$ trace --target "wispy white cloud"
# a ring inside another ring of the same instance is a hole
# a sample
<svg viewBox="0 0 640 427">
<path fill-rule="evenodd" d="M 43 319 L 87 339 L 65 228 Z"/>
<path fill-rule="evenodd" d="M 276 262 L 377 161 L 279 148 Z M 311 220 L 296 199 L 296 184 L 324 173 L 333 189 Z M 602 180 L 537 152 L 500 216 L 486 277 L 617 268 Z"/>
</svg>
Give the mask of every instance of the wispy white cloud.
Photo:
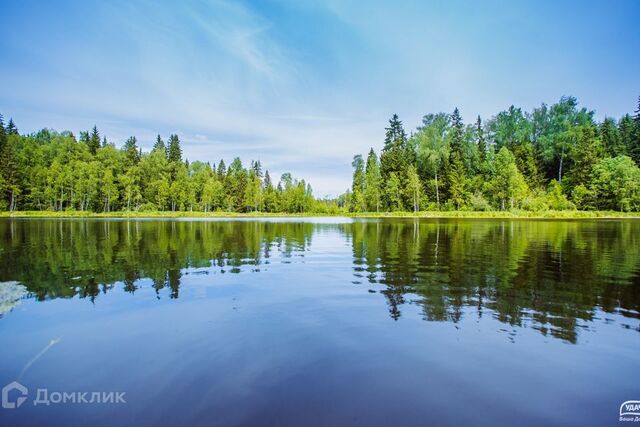
<svg viewBox="0 0 640 427">
<path fill-rule="evenodd" d="M 539 6 L 537 2 L 464 4 L 451 1 L 427 5 L 414 0 L 392 5 L 387 2 L 323 1 L 256 3 L 235 1 L 131 2 L 120 0 L 96 3 L 12 4 L 11 18 L 35 23 L 27 33 L 14 25 L 0 25 L 0 49 L 4 56 L 0 74 L 4 89 L 0 95 L 0 112 L 14 116 L 23 132 L 45 126 L 76 131 L 95 125 L 118 144 L 134 133 L 145 148 L 151 148 L 156 134 L 179 133 L 187 158 L 213 161 L 240 156 L 246 161 L 259 158 L 276 176 L 287 170 L 310 181 L 319 194 L 337 194 L 349 187 L 351 156 L 381 147 L 387 118 L 397 111 L 410 131 L 424 113 L 461 107 L 467 121 L 480 114 L 486 117 L 515 101 L 527 109 L 543 101 L 551 102 L 564 93 L 575 94 L 587 105 L 616 116 L 633 108 L 635 97 L 627 94 L 640 60 L 626 46 L 640 38 L 630 17 L 635 6 L 623 5 L 606 11 L 584 6 L 570 31 L 561 25 L 564 7 Z M 606 14 L 619 28 L 613 33 L 589 24 Z M 579 73 L 564 62 L 567 57 L 582 67 Z M 563 45 L 555 40 L 571 40 L 571 53 Z M 50 25 L 71 20 L 75 25 Z"/>
</svg>

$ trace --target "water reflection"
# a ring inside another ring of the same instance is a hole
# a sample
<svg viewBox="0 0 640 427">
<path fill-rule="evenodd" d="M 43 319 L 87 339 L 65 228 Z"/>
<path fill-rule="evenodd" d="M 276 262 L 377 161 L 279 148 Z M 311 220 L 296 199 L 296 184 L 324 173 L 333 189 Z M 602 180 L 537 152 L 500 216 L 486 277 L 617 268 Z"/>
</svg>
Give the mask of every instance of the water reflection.
<svg viewBox="0 0 640 427">
<path fill-rule="evenodd" d="M 344 286 L 357 286 L 364 292 L 378 292 L 385 297 L 390 319 L 399 320 L 408 305 L 418 305 L 425 320 L 457 323 L 465 316 L 491 316 L 508 325 L 535 329 L 543 334 L 576 343 L 578 331 L 604 313 L 617 313 L 630 319 L 638 319 L 640 308 L 640 221 L 587 222 L 569 221 L 392 220 L 333 223 L 257 221 L 135 221 L 93 220 L 0 220 L 0 282 L 17 281 L 24 285 L 32 298 L 39 300 L 77 296 L 95 302 L 99 295 L 115 289 L 135 293 L 141 285 L 141 279 L 150 279 L 157 297 L 180 298 L 181 283 L 192 274 L 258 273 L 273 264 L 291 264 L 307 274 L 329 267 L 345 277 Z M 313 242 L 327 234 L 333 237 L 332 245 L 318 249 Z M 339 247 L 350 246 L 352 257 L 340 257 Z M 328 265 L 322 261 L 334 256 L 340 260 Z M 623 326 L 637 329 L 637 321 Z"/>
<path fill-rule="evenodd" d="M 637 319 L 640 306 L 640 268 L 640 231 L 638 222 L 516 221 L 396 221 L 392 223 L 356 224 L 351 229 L 354 254 L 354 274 L 370 283 L 380 283 L 387 286 L 382 292 L 386 297 L 391 318 L 398 319 L 402 314 L 401 307 L 408 302 L 420 305 L 425 320 L 458 322 L 467 308 L 475 308 L 475 315 L 481 318 L 487 310 L 500 321 L 512 325 L 531 327 L 542 332 L 574 343 L 581 320 L 593 321 L 598 307 L 605 312 L 615 312 Z"/>
</svg>

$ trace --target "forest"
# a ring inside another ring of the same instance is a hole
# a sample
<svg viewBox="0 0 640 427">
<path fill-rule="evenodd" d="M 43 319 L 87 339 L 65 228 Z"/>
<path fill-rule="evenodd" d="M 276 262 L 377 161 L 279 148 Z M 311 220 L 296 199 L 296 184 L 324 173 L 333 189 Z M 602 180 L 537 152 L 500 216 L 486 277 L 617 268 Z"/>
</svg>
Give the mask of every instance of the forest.
<svg viewBox="0 0 640 427">
<path fill-rule="evenodd" d="M 268 171 L 263 171 L 260 161 L 253 161 L 246 168 L 237 157 L 227 166 L 222 159 L 217 164 L 183 159 L 179 136 L 172 133 L 166 142 L 158 135 L 152 150 L 146 153 L 141 150 L 135 136 L 129 137 L 119 149 L 94 127 L 91 131 L 82 131 L 77 139 L 69 130 L 60 133 L 46 128 L 29 135 L 20 135 L 12 118 L 5 127 L 0 115 L 0 189 L 3 197 L 0 201 L 0 210 L 10 210 L 110 212 L 119 211 L 176 211 L 279 212 L 302 213 L 311 211 L 330 213 L 338 208 L 331 201 L 315 200 L 309 184 L 284 172 L 277 183 L 272 182 Z"/>
<path fill-rule="evenodd" d="M 460 111 L 424 115 L 420 126 L 408 135 L 397 115 L 393 115 L 386 130 L 383 147 L 379 155 L 372 148 L 366 157 L 357 154 L 353 159 L 353 181 L 350 189 L 335 199 L 315 199 L 310 184 L 285 172 L 275 183 L 259 161 L 252 161 L 246 168 L 238 157 L 227 165 L 224 160 L 214 163 L 184 160 L 179 135 L 173 134 L 165 141 L 159 134 L 150 152 L 142 151 L 135 136 L 131 136 L 118 148 L 94 127 L 91 131 L 81 131 L 77 137 L 70 131 L 57 132 L 48 128 L 29 134 L 20 134 L 12 118 L 6 125 L 0 114 L 0 210 L 9 211 L 149 212 L 158 211 L 323 213 L 336 214 L 345 212 L 500 211 L 596 210 L 640 212 L 640 98 L 634 115 L 626 114 L 618 119 L 607 117 L 597 123 L 594 111 L 579 107 L 575 97 L 562 97 L 556 104 L 539 106 L 529 113 L 513 106 L 484 121 L 478 116 L 474 123 L 464 123 Z"/>
<path fill-rule="evenodd" d="M 557 103 L 550 105 L 543 104 L 529 113 L 512 106 L 484 122 L 479 115 L 474 124 L 465 124 L 457 107 L 451 114 L 441 113 L 424 115 L 420 126 L 408 136 L 396 114 L 392 117 L 387 128 L 383 149 L 379 156 L 372 148 L 366 157 L 357 154 L 353 159 L 353 184 L 345 199 L 351 212 L 450 210 L 488 211 L 503 210 L 543 211 L 548 210 L 585 210 L 640 211 L 640 99 L 634 116 L 627 114 L 618 119 L 606 117 L 599 123 L 594 119 L 594 111 L 579 107 L 575 97 L 562 97 Z"/>
</svg>

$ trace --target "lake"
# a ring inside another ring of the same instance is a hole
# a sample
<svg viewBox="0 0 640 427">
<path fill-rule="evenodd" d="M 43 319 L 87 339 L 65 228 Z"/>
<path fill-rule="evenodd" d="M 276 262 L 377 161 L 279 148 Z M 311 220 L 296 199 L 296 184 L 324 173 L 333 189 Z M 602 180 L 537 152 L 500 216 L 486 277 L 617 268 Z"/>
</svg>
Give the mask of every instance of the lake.
<svg viewBox="0 0 640 427">
<path fill-rule="evenodd" d="M 0 219 L 0 386 L 16 381 L 28 390 L 10 389 L 5 400 L 17 407 L 0 409 L 0 425 L 123 425 L 318 426 L 491 425 L 617 425 L 622 402 L 640 399 L 640 220 L 482 220 L 301 218 L 257 220 Z"/>
</svg>

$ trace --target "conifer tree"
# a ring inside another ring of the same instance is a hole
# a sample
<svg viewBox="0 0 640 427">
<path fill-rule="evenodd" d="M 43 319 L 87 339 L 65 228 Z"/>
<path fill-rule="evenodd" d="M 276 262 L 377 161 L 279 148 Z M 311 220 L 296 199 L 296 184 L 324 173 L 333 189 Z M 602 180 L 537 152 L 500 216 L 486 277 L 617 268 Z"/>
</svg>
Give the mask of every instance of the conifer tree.
<svg viewBox="0 0 640 427">
<path fill-rule="evenodd" d="M 5 131 L 7 135 L 18 135 L 18 130 L 12 118 L 11 117 L 6 127 L 6 131 Z"/>
<path fill-rule="evenodd" d="M 223 159 L 221 159 L 218 165 L 217 174 L 219 182 L 223 182 L 227 174 L 226 167 L 225 163 Z"/>
<path fill-rule="evenodd" d="M 625 154 L 626 152 L 626 148 L 622 142 L 618 128 L 614 119 L 606 116 L 598 129 L 603 146 L 604 149 L 607 154 L 613 157 Z"/>
<path fill-rule="evenodd" d="M 160 135 L 161 134 L 158 134 L 155 142 L 153 148 L 154 151 L 160 151 L 166 154 L 166 148 L 165 144 Z"/>
<path fill-rule="evenodd" d="M 481 164 L 485 162 L 486 158 L 486 153 L 487 149 L 486 144 L 483 127 L 482 124 L 481 117 L 478 115 L 476 123 L 476 130 L 477 146 L 479 155 L 479 159 Z"/>
<path fill-rule="evenodd" d="M 386 128 L 385 143 L 380 159 L 380 165 L 383 187 L 387 189 L 387 182 L 393 172 L 396 178 L 399 182 L 399 188 L 403 189 L 403 184 L 406 179 L 407 168 L 409 163 L 410 158 L 407 147 L 407 138 L 401 122 L 395 113 L 389 121 L 389 127 Z M 389 206 L 396 203 L 389 198 L 389 191 L 384 191 L 385 203 Z"/>
<path fill-rule="evenodd" d="M 457 209 L 464 205 L 466 196 L 465 188 L 466 184 L 466 169 L 464 163 L 464 154 L 463 150 L 464 138 L 464 126 L 461 116 L 457 107 L 456 107 L 451 117 L 451 122 L 449 158 L 449 168 L 447 176 L 447 181 L 450 199 Z"/>
<path fill-rule="evenodd" d="M 123 150 L 125 152 L 125 156 L 127 160 L 128 165 L 130 166 L 138 164 L 140 160 L 140 154 L 139 149 L 137 145 L 137 140 L 135 136 L 130 136 L 132 137 L 128 138 L 124 145 Z"/>
<path fill-rule="evenodd" d="M 366 205 L 364 196 L 365 182 L 364 162 L 361 155 L 357 155 L 353 157 L 352 166 L 354 169 L 352 187 L 352 200 L 350 206 L 352 212 L 362 212 L 366 210 Z"/>
<path fill-rule="evenodd" d="M 94 126 L 89 137 L 88 141 L 87 141 L 90 152 L 94 155 L 95 155 L 100 146 L 101 141 L 97 126 L 94 125 Z"/>
<path fill-rule="evenodd" d="M 167 149 L 167 158 L 169 162 L 178 163 L 182 161 L 182 150 L 180 144 L 179 138 L 176 134 L 172 134 L 169 139 Z"/>
<path fill-rule="evenodd" d="M 381 182 L 380 169 L 377 156 L 372 147 L 367 158 L 365 174 L 365 191 L 364 189 L 365 202 L 367 207 L 367 211 L 375 211 L 379 213 L 381 201 Z"/>
<path fill-rule="evenodd" d="M 630 147 L 628 151 L 631 158 L 635 161 L 638 166 L 640 166 L 640 97 L 639 95 L 637 109 L 635 110 L 635 114 L 633 122 L 633 126 L 629 125 L 630 130 L 627 131 L 629 135 L 630 143 Z"/>
<path fill-rule="evenodd" d="M 2 152 L 2 150 L 5 144 L 6 138 L 6 132 L 4 124 L 2 115 L 0 113 L 0 155 Z"/>
</svg>

